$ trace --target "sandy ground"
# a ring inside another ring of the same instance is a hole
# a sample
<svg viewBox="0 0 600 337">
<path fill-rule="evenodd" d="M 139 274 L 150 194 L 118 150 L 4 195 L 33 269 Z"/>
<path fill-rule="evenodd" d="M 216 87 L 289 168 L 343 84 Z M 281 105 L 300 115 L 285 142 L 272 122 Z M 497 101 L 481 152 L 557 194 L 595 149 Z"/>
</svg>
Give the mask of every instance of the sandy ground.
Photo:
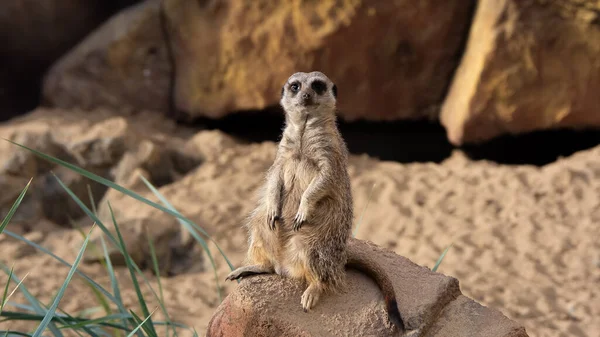
<svg viewBox="0 0 600 337">
<path fill-rule="evenodd" d="M 483 161 L 470 161 L 458 151 L 441 164 L 402 164 L 381 161 L 365 156 L 352 156 L 350 166 L 357 223 L 374 185 L 373 194 L 356 236 L 394 250 L 419 264 L 432 267 L 440 254 L 449 244 L 453 245 L 438 271 L 458 278 L 464 294 L 487 306 L 498 309 L 512 319 L 524 324 L 530 336 L 600 336 L 600 147 L 584 151 L 541 168 L 530 166 L 505 166 Z M 269 142 L 247 145 L 234 144 L 218 132 L 204 132 L 190 141 L 209 154 L 208 160 L 181 180 L 160 190 L 183 213 L 210 232 L 236 266 L 242 261 L 246 243 L 245 233 L 240 226 L 245 215 L 251 210 L 253 197 L 264 172 L 273 159 L 276 144 Z M 175 320 L 194 326 L 202 335 L 213 311 L 218 304 L 214 277 L 207 259 L 203 259 L 205 271 L 161 279 L 167 308 Z M 14 263 L 17 275 L 21 277 L 29 273 L 25 283 L 30 292 L 48 303 L 69 271 L 56 261 L 2 235 L 0 239 L 2 262 L 10 266 Z M 82 240 L 78 232 L 40 224 L 38 228 L 52 228 L 51 232 L 34 231 L 27 235 L 66 260 L 73 261 Z M 90 290 L 81 280 L 74 280 L 59 307 L 71 314 L 97 305 Z M 123 297 L 134 309 L 136 298 L 126 269 L 118 268 Z M 82 265 L 80 269 L 102 285 L 109 286 L 108 273 L 99 265 Z M 213 245 L 213 254 L 218 265 L 219 280 L 223 280 L 229 269 Z M 126 198 L 114 203 L 126 209 L 139 203 Z M 24 329 L 24 323 L 0 323 L 0 328 Z M 225 294 L 233 289 L 235 283 L 221 283 Z M 19 225 L 9 225 L 9 229 L 19 232 Z M 4 274 L 0 279 L 0 286 L 7 282 Z M 157 289 L 155 279 L 149 276 L 153 287 Z M 19 293 L 14 299 L 20 302 L 24 299 Z M 145 296 L 153 296 L 144 285 Z"/>
</svg>

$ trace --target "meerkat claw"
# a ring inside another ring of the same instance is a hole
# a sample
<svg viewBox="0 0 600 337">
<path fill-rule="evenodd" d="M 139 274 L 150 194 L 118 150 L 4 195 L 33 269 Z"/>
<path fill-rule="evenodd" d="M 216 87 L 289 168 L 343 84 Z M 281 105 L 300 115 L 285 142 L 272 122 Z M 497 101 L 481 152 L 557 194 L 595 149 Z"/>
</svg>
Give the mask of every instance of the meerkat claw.
<svg viewBox="0 0 600 337">
<path fill-rule="evenodd" d="M 267 224 L 271 230 L 275 230 L 276 226 L 276 222 L 280 220 L 280 217 L 278 213 L 279 212 L 267 210 Z"/>
<path fill-rule="evenodd" d="M 271 230 L 275 230 L 276 226 L 276 222 L 280 219 L 279 218 L 278 216 L 269 216 L 268 223 L 269 227 Z"/>
<path fill-rule="evenodd" d="M 303 216 L 299 214 L 294 218 L 294 222 L 293 229 L 294 231 L 298 231 L 301 228 L 305 221 Z"/>
<path fill-rule="evenodd" d="M 316 288 L 311 286 L 309 286 L 302 295 L 301 300 L 301 304 L 303 308 L 304 312 L 308 312 L 310 310 L 316 305 L 319 300 L 320 295 L 320 291 Z"/>
</svg>

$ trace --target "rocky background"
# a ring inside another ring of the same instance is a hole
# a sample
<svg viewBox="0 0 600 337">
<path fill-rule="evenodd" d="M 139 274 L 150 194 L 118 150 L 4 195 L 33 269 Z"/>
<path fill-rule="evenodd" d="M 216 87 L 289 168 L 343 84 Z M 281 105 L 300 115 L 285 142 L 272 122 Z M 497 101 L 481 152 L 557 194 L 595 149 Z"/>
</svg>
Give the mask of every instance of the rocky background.
<svg viewBox="0 0 600 337">
<path fill-rule="evenodd" d="M 357 236 L 392 250 L 418 264 L 431 267 L 445 247 L 454 243 L 439 271 L 459 279 L 462 293 L 522 324 L 530 336 L 597 336 L 600 329 L 600 155 L 600 2 L 587 0 L 308 1 L 176 0 L 30 1 L 4 0 L 0 12 L 0 135 L 76 164 L 155 200 L 138 176 L 143 173 L 177 209 L 208 231 L 237 266 L 242 260 L 247 241 L 240 224 L 252 207 L 253 196 L 274 156 L 282 118 L 278 103 L 280 88 L 291 72 L 321 70 L 338 84 L 340 128 L 353 154 L 350 167 L 357 220 L 372 195 Z M 102 218 L 107 219 L 106 200 L 110 200 L 136 260 L 147 263 L 146 228 L 159 244 L 167 304 L 174 317 L 203 331 L 218 304 L 211 267 L 201 250 L 169 216 L 64 169 L 54 167 L 4 141 L 0 143 L 0 211 L 3 216 L 31 176 L 34 184 L 9 228 L 46 247 L 67 260 L 73 260 L 82 238 L 74 226 L 89 227 L 92 223 L 56 182 L 55 173 L 86 202 L 90 189 Z M 68 273 L 51 260 L 2 234 L 2 263 L 14 265 L 18 275 L 30 273 L 26 283 L 35 296 L 49 299 Z M 86 309 L 90 302 L 78 295 L 90 293 L 83 283 L 75 281 L 61 304 L 66 312 Z M 103 282 L 109 282 L 104 270 L 90 258 L 81 268 Z M 219 275 L 226 276 L 229 267 L 217 256 Z M 123 297 L 135 301 L 133 288 L 123 289 Z M 236 286 L 224 284 L 225 294 Z"/>
</svg>

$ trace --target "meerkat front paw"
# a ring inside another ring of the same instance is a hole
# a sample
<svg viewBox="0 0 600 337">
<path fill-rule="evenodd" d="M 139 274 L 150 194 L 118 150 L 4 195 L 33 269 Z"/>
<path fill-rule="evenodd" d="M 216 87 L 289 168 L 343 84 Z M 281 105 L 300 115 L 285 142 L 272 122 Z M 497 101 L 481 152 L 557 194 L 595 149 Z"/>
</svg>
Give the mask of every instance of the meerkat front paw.
<svg viewBox="0 0 600 337">
<path fill-rule="evenodd" d="M 267 224 L 271 230 L 275 230 L 276 224 L 276 222 L 280 220 L 279 207 L 277 207 L 277 202 L 272 202 L 274 203 L 267 203 L 266 212 L 266 216 Z"/>
<path fill-rule="evenodd" d="M 293 228 L 294 231 L 298 231 L 302 226 L 308 218 L 308 217 L 310 213 L 310 209 L 305 201 L 301 201 L 296 215 L 294 219 Z"/>
</svg>

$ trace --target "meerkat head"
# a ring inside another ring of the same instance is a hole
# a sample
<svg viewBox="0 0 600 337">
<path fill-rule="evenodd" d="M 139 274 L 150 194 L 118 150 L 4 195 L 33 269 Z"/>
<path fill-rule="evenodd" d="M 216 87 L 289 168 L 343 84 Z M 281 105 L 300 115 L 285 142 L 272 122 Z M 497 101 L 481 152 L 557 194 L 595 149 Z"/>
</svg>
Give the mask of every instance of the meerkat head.
<svg viewBox="0 0 600 337">
<path fill-rule="evenodd" d="M 298 72 L 290 76 L 282 88 L 280 104 L 288 114 L 296 114 L 307 117 L 313 115 L 316 117 L 330 115 L 335 113 L 337 94 L 337 86 L 324 74 L 318 71 L 314 71 L 309 73 Z"/>
</svg>

